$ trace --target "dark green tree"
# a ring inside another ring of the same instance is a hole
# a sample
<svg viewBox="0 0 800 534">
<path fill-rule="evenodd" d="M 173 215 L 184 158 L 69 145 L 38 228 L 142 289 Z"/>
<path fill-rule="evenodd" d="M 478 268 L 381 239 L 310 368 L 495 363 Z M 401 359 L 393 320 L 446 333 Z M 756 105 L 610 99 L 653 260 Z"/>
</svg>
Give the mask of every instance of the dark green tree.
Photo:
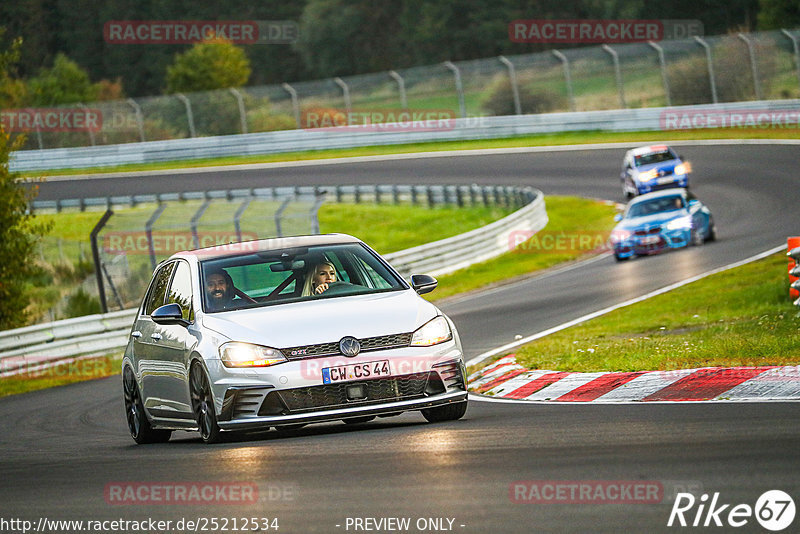
<svg viewBox="0 0 800 534">
<path fill-rule="evenodd" d="M 800 26 L 800 3 L 796 0 L 759 0 L 758 25 L 759 30 L 768 30 L 784 28 L 790 29 Z"/>
<path fill-rule="evenodd" d="M 32 104 L 36 106 L 50 106 L 83 102 L 91 102 L 97 99 L 98 93 L 97 88 L 92 84 L 86 71 L 64 54 L 58 53 L 51 68 L 42 69 L 36 77 L 30 79 L 28 85 Z"/>
<path fill-rule="evenodd" d="M 9 157 L 11 152 L 23 142 L 23 137 L 18 137 L 13 142 L 0 123 L 0 330 L 22 326 L 27 323 L 28 316 L 27 281 L 40 271 L 33 260 L 37 241 L 50 229 L 37 220 L 33 214 L 29 212 L 29 202 L 35 193 L 35 189 L 26 189 L 19 181 L 19 174 L 9 171 Z M 16 41 L 10 48 L 0 51 L 0 80 L 7 79 L 10 71 L 19 58 L 21 41 Z"/>
<path fill-rule="evenodd" d="M 188 52 L 177 55 L 173 64 L 167 68 L 167 93 L 204 91 L 239 87 L 247 83 L 251 73 L 249 61 L 243 50 L 224 39 L 218 38 L 195 44 Z"/>
</svg>

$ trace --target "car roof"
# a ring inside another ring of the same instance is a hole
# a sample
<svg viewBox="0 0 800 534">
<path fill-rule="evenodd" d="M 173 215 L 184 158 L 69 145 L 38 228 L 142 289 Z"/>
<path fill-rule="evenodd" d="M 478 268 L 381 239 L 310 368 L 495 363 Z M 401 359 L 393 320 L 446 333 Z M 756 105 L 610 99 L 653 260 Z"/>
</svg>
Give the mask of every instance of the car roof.
<svg viewBox="0 0 800 534">
<path fill-rule="evenodd" d="M 311 235 L 284 237 L 247 241 L 179 252 L 173 255 L 170 259 L 195 257 L 199 260 L 204 260 L 236 256 L 253 253 L 285 249 L 289 248 L 354 243 L 362 243 L 359 239 L 346 234 L 324 234 L 320 235 Z"/>
<path fill-rule="evenodd" d="M 684 196 L 686 191 L 685 189 L 681 188 L 671 188 L 644 194 L 636 197 L 629 203 L 634 204 L 652 199 L 678 195 Z"/>
<path fill-rule="evenodd" d="M 661 144 L 662 145 L 651 145 L 635 148 L 630 151 L 634 156 L 638 156 L 655 153 L 660 153 L 667 152 L 671 149 L 669 146 Z"/>
</svg>

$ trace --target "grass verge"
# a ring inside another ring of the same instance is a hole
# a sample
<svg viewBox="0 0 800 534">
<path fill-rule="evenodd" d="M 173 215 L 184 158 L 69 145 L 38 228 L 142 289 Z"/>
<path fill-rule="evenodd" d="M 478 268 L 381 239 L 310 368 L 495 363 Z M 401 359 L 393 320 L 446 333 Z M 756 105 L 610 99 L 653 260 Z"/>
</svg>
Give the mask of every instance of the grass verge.
<svg viewBox="0 0 800 534">
<path fill-rule="evenodd" d="M 782 252 L 766 258 L 701 280 L 538 340 L 515 350 L 518 362 L 526 368 L 578 372 L 668 370 L 718 366 L 800 365 L 800 315 L 793 306 L 788 295 L 787 259 Z"/>
<path fill-rule="evenodd" d="M 546 196 L 545 201 L 549 221 L 546 227 L 515 249 L 495 258 L 438 278 L 439 284 L 435 292 L 429 294 L 432 301 L 437 301 L 459 294 L 510 281 L 562 263 L 575 260 L 587 254 L 591 254 L 604 246 L 614 225 L 613 216 L 617 211 L 613 203 L 572 197 Z M 509 249 L 517 243 L 509 243 Z"/>
<path fill-rule="evenodd" d="M 90 358 L 61 363 L 50 368 L 36 371 L 29 370 L 17 375 L 0 379 L 0 397 L 32 391 L 120 374 L 121 368 L 121 355 L 108 355 L 95 358 Z"/>
<path fill-rule="evenodd" d="M 25 177 L 95 174 L 113 172 L 126 172 L 263 163 L 408 153 L 478 149 L 622 142 L 640 143 L 673 140 L 734 139 L 800 139 L 800 131 L 792 129 L 718 128 L 714 129 L 629 132 L 588 131 L 533 135 L 499 139 L 416 143 L 400 145 L 384 145 L 342 149 L 292 152 L 288 153 L 185 160 L 143 164 L 133 164 L 108 167 L 81 169 L 59 169 L 20 173 Z"/>
</svg>

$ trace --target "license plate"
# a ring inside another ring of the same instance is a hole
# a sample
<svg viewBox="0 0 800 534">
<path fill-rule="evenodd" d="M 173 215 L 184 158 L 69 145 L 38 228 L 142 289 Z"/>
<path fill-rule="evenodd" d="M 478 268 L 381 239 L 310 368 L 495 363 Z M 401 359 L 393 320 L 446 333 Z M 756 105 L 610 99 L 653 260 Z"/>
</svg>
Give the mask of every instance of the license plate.
<svg viewBox="0 0 800 534">
<path fill-rule="evenodd" d="M 656 235 L 652 236 L 649 236 L 643 237 L 639 240 L 640 244 L 645 245 L 655 244 L 659 242 L 660 241 L 660 237 Z"/>
<path fill-rule="evenodd" d="M 674 182 L 674 176 L 666 176 L 658 179 L 657 182 L 660 186 L 661 185 Z"/>
<path fill-rule="evenodd" d="M 322 368 L 322 373 L 323 383 L 326 384 L 379 377 L 384 376 L 390 376 L 391 372 L 388 360 L 369 362 L 357 363 L 327 368 Z"/>
</svg>

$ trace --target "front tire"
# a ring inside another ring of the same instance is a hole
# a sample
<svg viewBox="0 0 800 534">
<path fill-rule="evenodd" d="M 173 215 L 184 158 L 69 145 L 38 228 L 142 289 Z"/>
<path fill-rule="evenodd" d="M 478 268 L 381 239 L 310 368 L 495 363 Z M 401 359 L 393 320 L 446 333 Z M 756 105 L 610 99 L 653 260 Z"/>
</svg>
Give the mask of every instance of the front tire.
<svg viewBox="0 0 800 534">
<path fill-rule="evenodd" d="M 701 230 L 692 230 L 691 233 L 691 244 L 695 246 L 700 246 L 704 244 L 705 240 L 703 236 L 700 231 Z"/>
<path fill-rule="evenodd" d="M 711 242 L 716 241 L 717 237 L 716 227 L 714 222 L 713 219 L 710 219 L 709 224 L 709 232 L 707 237 L 706 240 L 707 241 Z"/>
<path fill-rule="evenodd" d="M 429 422 L 440 422 L 460 419 L 466 412 L 469 401 L 465 401 L 453 403 L 442 406 L 431 408 L 421 410 L 423 417 Z"/>
<path fill-rule="evenodd" d="M 206 443 L 218 443 L 221 439 L 221 431 L 217 423 L 214 404 L 209 381 L 204 370 L 200 364 L 195 362 L 191 367 L 190 378 L 190 387 L 192 408 L 202 440 Z"/>
<path fill-rule="evenodd" d="M 154 429 L 151 424 L 146 415 L 137 383 L 133 372 L 130 367 L 126 366 L 123 372 L 123 388 L 126 417 L 130 434 L 137 444 L 158 443 L 166 442 L 170 439 L 172 431 L 168 430 Z"/>
</svg>

